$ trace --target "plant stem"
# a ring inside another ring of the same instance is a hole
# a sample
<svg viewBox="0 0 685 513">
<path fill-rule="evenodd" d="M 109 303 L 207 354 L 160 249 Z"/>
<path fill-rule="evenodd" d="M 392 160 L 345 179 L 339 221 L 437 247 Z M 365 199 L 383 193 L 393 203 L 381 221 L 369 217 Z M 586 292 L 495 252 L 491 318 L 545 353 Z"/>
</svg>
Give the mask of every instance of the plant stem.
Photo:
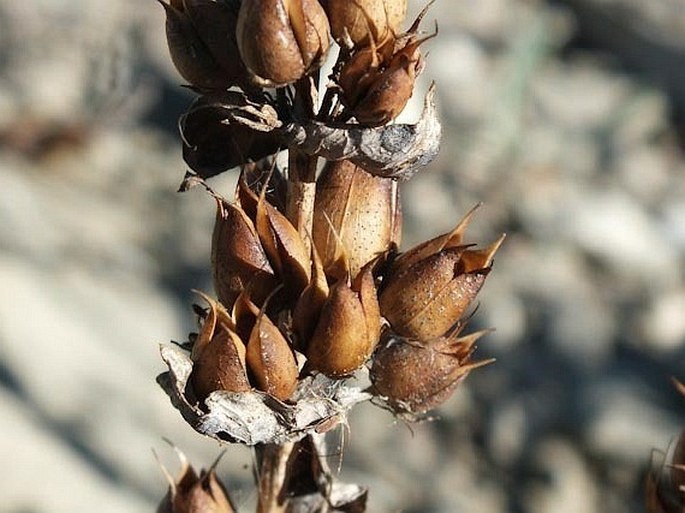
<svg viewBox="0 0 685 513">
<path fill-rule="evenodd" d="M 282 513 L 286 511 L 285 488 L 287 484 L 288 474 L 287 463 L 295 445 L 292 441 L 281 445 L 269 444 L 256 445 L 255 449 L 256 463 L 257 463 L 258 495 L 257 513 Z"/>
<path fill-rule="evenodd" d="M 313 217 L 316 183 L 315 184 L 318 157 L 305 154 L 296 147 L 292 145 L 289 149 L 288 186 L 287 217 L 296 228 L 305 244 L 309 249 L 313 222 Z M 318 81 L 318 75 L 303 78 L 295 84 L 295 93 L 293 109 L 295 117 L 303 116 L 306 120 L 314 118 Z"/>
<path fill-rule="evenodd" d="M 290 147 L 289 154 L 288 193 L 287 216 L 298 231 L 305 245 L 309 247 L 313 223 L 313 216 L 316 186 L 315 182 L 317 162 L 317 158 L 305 154 L 294 147 Z"/>
</svg>

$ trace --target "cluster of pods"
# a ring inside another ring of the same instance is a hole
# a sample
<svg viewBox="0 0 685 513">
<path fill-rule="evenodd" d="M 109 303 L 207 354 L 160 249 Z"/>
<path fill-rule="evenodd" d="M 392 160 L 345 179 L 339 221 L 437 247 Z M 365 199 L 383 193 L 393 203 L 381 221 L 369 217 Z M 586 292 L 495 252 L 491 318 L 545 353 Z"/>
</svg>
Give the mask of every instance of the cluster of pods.
<svg viewBox="0 0 685 513">
<path fill-rule="evenodd" d="M 350 160 L 327 161 L 316 174 L 311 224 L 304 231 L 288 214 L 290 177 L 277 168 L 273 156 L 281 148 L 264 143 L 257 154 L 242 144 L 241 173 L 233 202 L 208 189 L 216 202 L 217 214 L 212 240 L 212 266 L 216 299 L 201 294 L 206 305 L 196 307 L 200 322 L 198 333 L 191 337 L 191 386 L 199 402 L 218 389 L 238 393 L 258 390 L 284 402 L 294 400 L 303 377 L 317 373 L 336 381 L 368 368 L 372 393 L 398 413 L 423 413 L 444 401 L 470 370 L 484 363 L 470 360 L 477 340 L 484 332 L 462 335 L 472 303 L 490 270 L 502 237 L 482 249 L 466 242 L 463 236 L 475 208 L 451 231 L 400 253 L 401 215 L 397 181 L 375 175 Z M 255 105 L 268 103 L 286 121 L 296 115 L 304 84 L 318 86 L 318 71 L 334 39 L 340 50 L 325 95 L 313 117 L 319 121 L 372 128 L 389 124 L 407 104 L 422 66 L 420 45 L 433 35 L 418 37 L 422 12 L 406 32 L 400 30 L 406 14 L 406 0 L 171 0 L 159 0 L 167 13 L 167 35 L 171 56 L 178 70 L 195 90 L 228 103 L 237 89 Z M 193 126 L 194 139 L 202 139 L 223 122 L 207 116 Z M 215 162 L 227 144 L 220 139 L 202 147 L 202 162 Z M 204 173 L 185 159 L 203 179 L 217 172 Z M 258 139 L 269 136 L 247 126 Z"/>
</svg>

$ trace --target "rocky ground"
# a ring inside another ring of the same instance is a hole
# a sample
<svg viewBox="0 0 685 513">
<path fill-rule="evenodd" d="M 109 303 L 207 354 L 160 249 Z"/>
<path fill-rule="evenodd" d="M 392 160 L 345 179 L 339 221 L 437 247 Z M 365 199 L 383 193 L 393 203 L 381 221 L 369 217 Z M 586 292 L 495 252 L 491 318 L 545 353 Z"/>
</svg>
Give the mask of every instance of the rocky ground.
<svg viewBox="0 0 685 513">
<path fill-rule="evenodd" d="M 498 361 L 472 375 L 432 422 L 408 427 L 370 404 L 357 409 L 344 440 L 343 477 L 370 485 L 372 513 L 642 512 L 642 481 L 654 448 L 666 449 L 683 426 L 685 402 L 669 384 L 670 375 L 685 379 L 685 161 L 683 154 L 685 107 L 685 22 L 679 0 L 571 0 L 555 3 L 532 0 L 439 0 L 427 18 L 439 19 L 440 37 L 430 43 L 424 85 L 435 79 L 446 133 L 440 158 L 404 187 L 406 245 L 448 229 L 475 202 L 485 202 L 469 231 L 473 240 L 486 243 L 505 230 L 509 235 L 482 294 L 474 327 L 497 327 L 482 343 L 478 354 Z M 0 0 L 0 283 L 5 291 L 0 304 L 0 456 L 5 468 L 0 485 L 0 511 L 10 513 L 151 512 L 167 488 L 151 448 L 173 472 L 174 454 L 161 437 L 171 439 L 199 465 L 209 465 L 222 449 L 188 429 L 153 379 L 162 370 L 157 343 L 183 338 L 191 327 L 190 288 L 208 289 L 208 243 L 214 208 L 202 193 L 174 193 L 184 171 L 174 121 L 190 100 L 166 56 L 162 9 L 153 1 Z M 253 503 L 249 450 L 230 446 L 218 470 L 246 512 Z M 229 193 L 234 176 L 215 180 L 216 187 Z"/>
</svg>

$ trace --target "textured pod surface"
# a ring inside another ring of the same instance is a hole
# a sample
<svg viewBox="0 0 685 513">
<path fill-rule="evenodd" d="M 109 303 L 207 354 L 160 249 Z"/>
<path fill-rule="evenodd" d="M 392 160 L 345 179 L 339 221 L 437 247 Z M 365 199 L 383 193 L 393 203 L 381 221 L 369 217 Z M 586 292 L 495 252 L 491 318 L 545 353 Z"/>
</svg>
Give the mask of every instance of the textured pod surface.
<svg viewBox="0 0 685 513">
<path fill-rule="evenodd" d="M 271 395 L 280 400 L 288 400 L 293 393 L 297 385 L 298 369 L 294 355 L 285 338 L 273 322 L 264 314 L 260 313 L 251 332 L 247 346 L 246 359 L 249 370 L 255 381 L 258 389 Z"/>
<path fill-rule="evenodd" d="M 219 327 L 218 332 L 214 334 L 211 340 L 204 350 L 200 353 L 194 363 L 191 378 L 193 389 L 198 399 L 202 400 L 215 391 L 220 390 L 235 392 L 249 391 L 251 387 L 245 369 L 245 349 L 244 345 L 237 335 L 225 327 Z"/>
<path fill-rule="evenodd" d="M 313 368 L 332 378 L 343 378 L 362 366 L 368 359 L 378 341 L 377 326 L 373 320 L 367 320 L 367 315 L 371 318 L 373 306 L 367 304 L 366 309 L 358 294 L 343 281 L 339 281 L 331 289 L 329 297 L 322 310 L 317 326 L 307 347 L 307 358 Z M 365 297 L 369 290 L 364 287 Z"/>
<path fill-rule="evenodd" d="M 391 275 L 379 298 L 381 312 L 398 335 L 420 340 L 427 340 L 444 335 L 462 316 L 482 286 L 489 269 L 465 274 L 460 266 L 460 262 L 463 250 L 459 248 L 452 248 L 440 252 L 422 260 L 396 275 Z"/>
<path fill-rule="evenodd" d="M 216 61 L 195 27 L 189 15 L 173 2 L 167 4 L 162 0 L 158 0 L 165 10 L 166 16 L 166 33 L 169 52 L 175 67 L 182 77 L 191 84 L 203 88 L 213 88 L 231 85 L 220 66 Z"/>
<path fill-rule="evenodd" d="M 322 8 L 316 0 L 251 0 L 242 3 L 237 23 L 237 40 L 241 55 L 247 67 L 255 76 L 255 81 L 264 86 L 280 87 L 299 80 L 312 66 L 316 66 L 328 49 L 329 41 L 328 21 Z"/>
<path fill-rule="evenodd" d="M 452 340 L 448 338 L 435 339 L 431 344 L 426 345 L 391 337 L 387 339 L 374 355 L 370 376 L 375 394 L 383 396 L 397 412 L 422 413 L 434 408 L 449 398 L 457 386 L 473 368 L 489 362 L 469 363 L 475 342 L 486 332 L 477 332 L 460 339 Z"/>
<path fill-rule="evenodd" d="M 395 182 L 390 179 L 371 175 L 349 161 L 327 162 L 317 182 L 316 199 L 314 213 L 313 240 L 322 258 L 327 274 L 341 278 L 348 272 L 355 277 L 364 265 L 388 250 L 393 240 L 393 236 L 399 228 L 395 226 L 397 205 L 397 188 Z"/>
<path fill-rule="evenodd" d="M 389 35 L 398 33 L 406 15 L 407 5 L 407 0 L 359 0 L 355 1 L 343 0 L 326 0 L 324 7 L 328 15 L 331 27 L 331 32 L 334 39 L 342 44 L 348 36 L 355 46 L 363 46 L 369 44 L 370 40 L 381 41 Z"/>
<path fill-rule="evenodd" d="M 157 513 L 236 513 L 230 501 L 227 491 L 217 477 L 214 466 L 208 470 L 201 470 L 199 476 L 188 462 L 186 457 L 180 450 L 175 449 L 182 464 L 181 471 L 177 478 L 173 479 L 163 465 L 162 470 L 169 483 L 169 490 L 158 506 Z"/>
<path fill-rule="evenodd" d="M 221 200 L 217 200 L 217 213 L 212 237 L 211 254 L 212 273 L 215 289 L 220 302 L 230 308 L 240 293 L 249 286 L 252 300 L 260 304 L 277 285 L 274 272 L 263 249 L 253 224 L 241 208 Z"/>
</svg>

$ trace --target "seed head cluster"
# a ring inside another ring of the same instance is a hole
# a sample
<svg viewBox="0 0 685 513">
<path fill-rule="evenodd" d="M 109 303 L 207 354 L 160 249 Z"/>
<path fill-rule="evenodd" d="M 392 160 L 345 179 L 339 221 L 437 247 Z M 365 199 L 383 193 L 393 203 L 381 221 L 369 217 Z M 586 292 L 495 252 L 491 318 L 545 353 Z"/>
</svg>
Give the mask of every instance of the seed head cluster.
<svg viewBox="0 0 685 513">
<path fill-rule="evenodd" d="M 305 166 L 297 164 L 297 144 L 284 148 L 275 134 L 248 117 L 271 116 L 274 129 L 307 118 L 326 124 L 340 124 L 370 130 L 387 125 L 402 111 L 413 92 L 415 80 L 423 67 L 421 44 L 438 33 L 421 37 L 419 28 L 428 5 L 405 33 L 400 30 L 406 14 L 406 0 L 243 0 L 157 0 L 165 7 L 169 50 L 178 72 L 201 96 L 182 120 L 186 161 L 193 170 L 193 183 L 202 183 L 216 204 L 216 219 L 211 242 L 211 262 L 216 299 L 200 292 L 199 332 L 191 336 L 191 392 L 199 405 L 216 390 L 238 393 L 260 390 L 280 401 L 289 402 L 305 375 L 320 374 L 340 381 L 368 367 L 372 393 L 398 413 L 422 413 L 444 401 L 470 370 L 481 364 L 470 359 L 481 332 L 461 336 L 473 300 L 483 284 L 502 238 L 479 250 L 463 238 L 475 208 L 451 231 L 400 253 L 402 215 L 397 182 L 344 158 L 328 161 L 317 171 L 317 156 L 305 155 Z M 233 202 L 212 190 L 204 180 L 237 164 L 241 170 Z M 317 100 L 318 71 L 335 41 L 339 54 L 322 101 Z M 275 154 L 287 148 L 292 156 L 286 173 L 276 165 Z M 293 186 L 299 181 L 309 192 L 294 199 Z M 246 114 L 229 121 L 221 114 L 232 109 Z M 307 165 L 311 168 L 308 180 L 302 176 Z"/>
</svg>

